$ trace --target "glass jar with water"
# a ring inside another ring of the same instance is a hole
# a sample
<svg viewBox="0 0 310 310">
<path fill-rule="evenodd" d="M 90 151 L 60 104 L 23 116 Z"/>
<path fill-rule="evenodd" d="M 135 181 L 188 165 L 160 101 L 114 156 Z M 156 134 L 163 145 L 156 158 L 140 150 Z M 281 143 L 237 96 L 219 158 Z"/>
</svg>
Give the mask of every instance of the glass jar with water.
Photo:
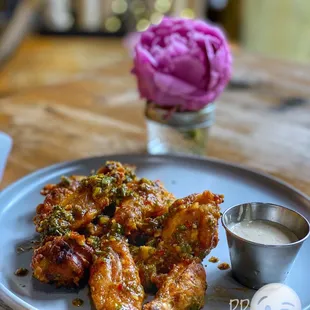
<svg viewBox="0 0 310 310">
<path fill-rule="evenodd" d="M 147 103 L 145 113 L 147 119 L 148 141 L 148 152 L 151 154 L 178 154 L 183 153 L 204 156 L 207 154 L 207 147 L 210 128 L 214 122 L 215 103 L 210 103 L 204 108 L 198 111 L 188 112 L 172 112 L 168 110 L 160 108 L 152 103 Z"/>
</svg>

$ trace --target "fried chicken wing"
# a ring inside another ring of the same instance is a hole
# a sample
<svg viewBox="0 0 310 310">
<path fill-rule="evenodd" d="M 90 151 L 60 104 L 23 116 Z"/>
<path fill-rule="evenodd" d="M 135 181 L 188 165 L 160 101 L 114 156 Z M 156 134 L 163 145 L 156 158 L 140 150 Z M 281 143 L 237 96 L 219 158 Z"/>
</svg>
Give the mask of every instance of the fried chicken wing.
<svg viewBox="0 0 310 310">
<path fill-rule="evenodd" d="M 176 200 L 173 194 L 167 191 L 159 181 L 154 182 L 144 178 L 138 180 L 134 167 L 113 161 L 109 161 L 94 174 L 89 176 L 79 176 L 63 177 L 59 183 L 46 185 L 40 193 L 45 196 L 44 202 L 37 207 L 34 223 L 43 241 L 40 247 L 35 250 L 32 260 L 33 275 L 40 281 L 46 283 L 54 283 L 58 286 L 78 286 L 87 276 L 93 302 L 97 310 L 197 310 L 203 308 L 206 285 L 206 276 L 201 261 L 218 244 L 218 220 L 220 216 L 219 204 L 223 202 L 223 196 L 206 191 L 200 194 L 195 194 Z M 144 292 L 158 292 L 153 301 L 143 306 Z"/>
<path fill-rule="evenodd" d="M 116 209 L 114 217 L 115 221 L 123 226 L 125 235 L 133 238 L 134 240 L 137 235 L 153 235 L 157 229 L 152 224 L 152 219 L 167 213 L 169 207 L 176 198 L 171 193 L 166 190 L 160 182 L 153 182 L 144 178 L 135 182 L 129 183 L 127 186 L 129 194 L 127 198 L 120 202 Z"/>
<path fill-rule="evenodd" d="M 164 218 L 163 224 L 163 228 L 159 243 L 154 246 L 135 247 L 132 251 L 134 259 L 138 267 L 141 280 L 146 291 L 150 292 L 154 291 L 154 285 L 158 287 L 157 280 L 158 275 L 168 273 L 172 268 L 174 264 L 184 261 L 189 261 L 196 260 L 200 261 L 218 244 L 218 220 L 220 217 L 220 210 L 219 205 L 223 200 L 223 196 L 216 195 L 208 191 L 206 191 L 201 194 L 195 194 L 175 201 Z"/>
<path fill-rule="evenodd" d="M 143 310 L 200 310 L 204 305 L 204 299 L 206 287 L 206 275 L 205 270 L 201 264 L 194 261 L 190 263 L 183 262 L 176 264 L 166 277 L 162 285 L 156 295 L 155 299 L 143 306 Z"/>
<path fill-rule="evenodd" d="M 89 282 L 92 299 L 97 310 L 113 310 L 117 309 L 132 310 L 141 310 L 144 298 L 144 293 L 142 285 L 141 285 L 137 268 L 130 253 L 127 242 L 121 238 L 112 236 L 105 239 L 103 239 L 101 245 L 102 252 L 92 265 L 90 275 Z"/>
<path fill-rule="evenodd" d="M 32 260 L 33 275 L 40 281 L 46 283 L 56 283 L 57 286 L 71 286 L 78 285 L 81 279 L 83 279 L 92 261 L 93 249 L 85 243 L 85 237 L 80 235 L 75 231 L 64 236 L 50 237 L 47 238 L 42 246 L 35 250 Z"/>
<path fill-rule="evenodd" d="M 37 207 L 37 214 L 34 219 L 34 223 L 36 224 L 37 232 L 47 235 L 63 235 L 71 230 L 76 231 L 88 224 L 109 205 L 124 195 L 123 185 L 127 182 L 133 181 L 135 177 L 133 172 L 129 167 L 125 167 L 119 163 L 115 162 L 107 162 L 106 166 L 99 169 L 99 174 L 83 178 L 75 190 L 63 187 L 57 187 L 51 190 L 47 195 L 43 204 Z"/>
<path fill-rule="evenodd" d="M 218 221 L 220 217 L 220 211 L 219 204 L 223 202 L 223 196 L 213 194 L 209 191 L 205 191 L 200 194 L 194 194 L 184 198 L 176 200 L 171 207 L 164 223 L 164 227 L 162 233 L 162 242 L 159 246 L 174 257 L 178 256 L 185 257 L 193 256 L 202 259 L 215 247 L 217 246 L 218 240 Z"/>
</svg>

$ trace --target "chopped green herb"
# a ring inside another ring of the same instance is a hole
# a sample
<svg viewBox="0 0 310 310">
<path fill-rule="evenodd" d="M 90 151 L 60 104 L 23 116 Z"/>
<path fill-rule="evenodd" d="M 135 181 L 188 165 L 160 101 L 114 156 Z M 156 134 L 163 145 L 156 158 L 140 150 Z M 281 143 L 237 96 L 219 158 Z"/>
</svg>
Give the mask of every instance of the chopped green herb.
<svg viewBox="0 0 310 310">
<path fill-rule="evenodd" d="M 201 306 L 197 304 L 194 304 L 190 306 L 189 307 L 187 310 L 197 310 L 201 309 Z"/>
<path fill-rule="evenodd" d="M 115 310 L 122 310 L 123 308 L 121 304 L 115 303 Z"/>
<path fill-rule="evenodd" d="M 182 231 L 186 231 L 187 229 L 187 227 L 183 224 L 184 225 L 179 225 L 177 228 L 177 230 Z"/>
<path fill-rule="evenodd" d="M 102 215 L 101 217 L 100 215 L 98 221 L 100 225 L 105 225 L 109 223 L 110 219 L 108 216 Z"/>
<path fill-rule="evenodd" d="M 53 209 L 50 215 L 45 219 L 41 222 L 38 230 L 39 232 L 44 234 L 45 235 L 64 235 L 68 232 L 69 232 L 71 224 L 74 220 L 73 214 L 72 214 L 70 210 L 66 210 L 62 207 L 58 205 L 53 208 Z"/>
<path fill-rule="evenodd" d="M 61 184 L 65 186 L 70 186 L 72 182 L 72 180 L 66 176 L 62 176 L 61 179 Z"/>
<path fill-rule="evenodd" d="M 124 229 L 122 225 L 116 222 L 113 222 L 112 224 L 111 231 L 114 233 L 123 235 L 124 233 Z"/>
<path fill-rule="evenodd" d="M 97 236 L 91 236 L 87 238 L 87 244 L 94 248 L 95 250 L 99 250 L 100 248 L 100 238 Z"/>
<path fill-rule="evenodd" d="M 93 197 L 97 197 L 98 196 L 102 193 L 102 189 L 99 187 L 95 187 L 95 189 L 93 191 Z"/>
<path fill-rule="evenodd" d="M 190 245 L 187 243 L 182 243 L 180 246 L 182 252 L 185 253 L 191 253 L 192 249 Z"/>
</svg>

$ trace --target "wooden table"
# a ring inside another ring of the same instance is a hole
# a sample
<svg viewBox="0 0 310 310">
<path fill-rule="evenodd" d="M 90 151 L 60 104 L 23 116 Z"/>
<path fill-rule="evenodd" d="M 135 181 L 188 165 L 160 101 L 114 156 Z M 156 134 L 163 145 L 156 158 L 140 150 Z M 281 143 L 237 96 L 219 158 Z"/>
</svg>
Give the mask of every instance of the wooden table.
<svg viewBox="0 0 310 310">
<path fill-rule="evenodd" d="M 46 39 L 30 38 L 0 74 L 0 129 L 10 134 L 14 140 L 14 145 L 1 186 L 2 188 L 30 172 L 54 163 L 90 156 L 119 153 L 146 152 L 146 133 L 143 112 L 143 101 L 139 99 L 134 78 L 130 73 L 131 61 L 119 40 L 93 39 L 62 39 L 50 38 Z M 233 82 L 217 102 L 217 120 L 212 129 L 209 147 L 209 156 L 222 159 L 252 167 L 272 174 L 290 183 L 310 195 L 310 67 L 264 58 L 236 50 L 235 55 Z"/>
</svg>

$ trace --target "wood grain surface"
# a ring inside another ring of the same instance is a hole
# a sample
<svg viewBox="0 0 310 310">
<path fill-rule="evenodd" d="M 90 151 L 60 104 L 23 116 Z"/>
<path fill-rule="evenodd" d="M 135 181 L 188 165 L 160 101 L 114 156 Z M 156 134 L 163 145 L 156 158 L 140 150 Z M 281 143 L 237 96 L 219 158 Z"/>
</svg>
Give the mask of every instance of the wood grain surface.
<svg viewBox="0 0 310 310">
<path fill-rule="evenodd" d="M 130 74 L 131 60 L 124 49 L 120 40 L 51 38 L 46 39 L 32 38 L 26 41 L 17 53 L 0 73 L 0 129 L 13 136 L 14 144 L 1 187 L 2 188 L 30 172 L 54 163 L 96 155 L 104 155 L 118 153 L 140 153 L 146 151 L 146 132 L 143 112 L 144 102 L 139 98 L 134 77 Z M 252 167 L 276 176 L 288 182 L 310 195 L 310 67 L 264 58 L 235 49 L 234 74 L 232 83 L 217 102 L 217 122 L 212 128 L 208 152 L 209 156 Z"/>
</svg>

